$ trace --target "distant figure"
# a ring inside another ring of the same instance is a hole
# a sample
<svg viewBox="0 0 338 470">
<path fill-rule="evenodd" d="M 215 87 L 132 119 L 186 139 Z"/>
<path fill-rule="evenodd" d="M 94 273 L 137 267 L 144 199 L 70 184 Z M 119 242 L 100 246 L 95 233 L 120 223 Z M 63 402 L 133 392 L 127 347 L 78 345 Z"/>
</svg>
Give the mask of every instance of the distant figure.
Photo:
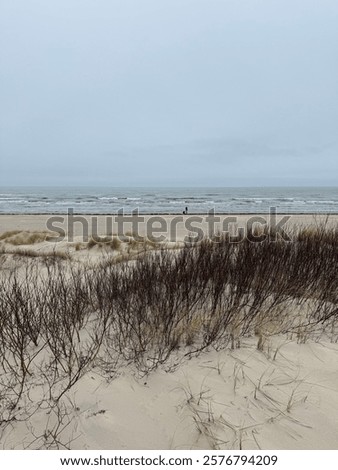
<svg viewBox="0 0 338 470">
<path fill-rule="evenodd" d="M 187 206 L 183 212 L 183 215 L 187 215 L 188 213 L 188 208 Z"/>
</svg>

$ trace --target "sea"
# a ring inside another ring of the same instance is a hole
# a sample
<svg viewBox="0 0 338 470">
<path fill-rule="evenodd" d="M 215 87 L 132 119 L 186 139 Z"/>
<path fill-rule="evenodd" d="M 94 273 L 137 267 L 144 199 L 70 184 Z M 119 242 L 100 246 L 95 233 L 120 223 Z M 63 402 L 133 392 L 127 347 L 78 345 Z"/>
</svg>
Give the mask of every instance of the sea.
<svg viewBox="0 0 338 470">
<path fill-rule="evenodd" d="M 59 213 L 66 214 L 71 210 L 78 214 L 115 214 L 123 209 L 124 213 L 130 213 L 136 210 L 143 214 L 180 214 L 187 209 L 189 214 L 205 214 L 212 210 L 216 213 L 225 214 L 267 213 L 271 208 L 275 208 L 279 213 L 294 214 L 319 213 L 326 214 L 338 214 L 338 187 L 225 187 L 221 188 L 209 187 L 168 188 L 86 187 L 0 187 L 0 214 L 42 214 Z"/>
</svg>

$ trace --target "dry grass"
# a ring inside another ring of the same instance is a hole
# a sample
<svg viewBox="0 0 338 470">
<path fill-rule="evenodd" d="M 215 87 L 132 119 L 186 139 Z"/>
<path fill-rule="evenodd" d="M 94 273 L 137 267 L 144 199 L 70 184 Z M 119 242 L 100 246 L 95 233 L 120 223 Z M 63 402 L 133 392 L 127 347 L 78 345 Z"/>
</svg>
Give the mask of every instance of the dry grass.
<svg viewBox="0 0 338 470">
<path fill-rule="evenodd" d="M 12 255 L 16 257 L 35 258 L 46 260 L 70 260 L 72 256 L 68 253 L 59 251 L 45 252 L 40 252 L 35 250 L 29 249 L 17 249 L 13 250 L 6 249 L 1 252 L 1 254 L 6 255 Z"/>
<path fill-rule="evenodd" d="M 121 241 L 116 237 L 111 237 L 107 236 L 103 237 L 96 236 L 91 238 L 87 244 L 88 249 L 91 249 L 95 247 L 103 248 L 104 247 L 109 248 L 114 251 L 116 251 L 120 250 L 121 246 Z"/>
<path fill-rule="evenodd" d="M 87 248 L 87 244 L 86 243 L 78 242 L 73 245 L 75 249 L 75 251 L 80 251 Z"/>
<path fill-rule="evenodd" d="M 91 238 L 87 244 L 87 248 L 90 249 L 97 247 L 100 248 L 109 248 L 114 251 L 126 251 L 131 256 L 145 252 L 149 250 L 157 250 L 163 247 L 163 245 L 157 242 L 144 237 L 134 237 L 131 232 L 127 232 L 123 237 L 111 236 L 96 236 Z"/>
<path fill-rule="evenodd" d="M 5 240 L 14 236 L 20 233 L 22 233 L 22 231 L 18 230 L 14 230 L 12 231 L 7 231 L 1 234 L 0 236 L 0 240 Z"/>
<path fill-rule="evenodd" d="M 2 240 L 9 244 L 17 246 L 22 245 L 31 245 L 43 242 L 47 240 L 52 239 L 52 236 L 50 232 L 41 232 L 19 231 L 9 231 L 4 233 L 0 236 L 0 240 Z"/>
</svg>

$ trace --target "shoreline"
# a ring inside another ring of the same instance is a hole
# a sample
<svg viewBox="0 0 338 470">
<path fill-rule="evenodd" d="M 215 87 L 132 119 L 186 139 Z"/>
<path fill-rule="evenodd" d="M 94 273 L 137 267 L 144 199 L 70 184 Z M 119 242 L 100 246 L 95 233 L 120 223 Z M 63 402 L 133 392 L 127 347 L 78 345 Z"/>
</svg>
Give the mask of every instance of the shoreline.
<svg viewBox="0 0 338 470">
<path fill-rule="evenodd" d="M 67 216 L 71 213 L 65 212 L 26 212 L 22 213 L 10 212 L 0 213 L 0 217 L 5 216 L 16 216 L 20 217 L 25 216 Z M 191 212 L 187 214 L 183 214 L 182 212 L 138 212 L 138 215 L 143 216 L 155 216 L 153 215 L 174 216 L 184 215 L 193 216 L 206 216 L 210 214 L 209 212 Z M 278 215 L 301 216 L 338 216 L 338 212 L 283 212 L 275 211 Z M 214 216 L 229 216 L 233 215 L 238 216 L 244 216 L 248 215 L 253 216 L 267 215 L 271 212 L 258 211 L 260 212 L 214 212 Z M 109 212 L 105 213 L 99 212 L 72 212 L 71 215 L 78 216 L 112 216 L 116 217 L 120 214 L 114 213 Z M 133 215 L 132 212 L 124 212 L 124 215 Z"/>
</svg>

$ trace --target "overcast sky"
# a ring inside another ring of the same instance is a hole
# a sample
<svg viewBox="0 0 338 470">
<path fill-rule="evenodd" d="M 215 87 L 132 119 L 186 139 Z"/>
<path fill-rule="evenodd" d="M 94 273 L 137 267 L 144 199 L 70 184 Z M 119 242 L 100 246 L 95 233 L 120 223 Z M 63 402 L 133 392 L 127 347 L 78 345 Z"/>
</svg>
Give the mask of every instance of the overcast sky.
<svg viewBox="0 0 338 470">
<path fill-rule="evenodd" d="M 0 0 L 0 185 L 17 185 L 208 186 L 338 185 L 338 0 Z"/>
</svg>

